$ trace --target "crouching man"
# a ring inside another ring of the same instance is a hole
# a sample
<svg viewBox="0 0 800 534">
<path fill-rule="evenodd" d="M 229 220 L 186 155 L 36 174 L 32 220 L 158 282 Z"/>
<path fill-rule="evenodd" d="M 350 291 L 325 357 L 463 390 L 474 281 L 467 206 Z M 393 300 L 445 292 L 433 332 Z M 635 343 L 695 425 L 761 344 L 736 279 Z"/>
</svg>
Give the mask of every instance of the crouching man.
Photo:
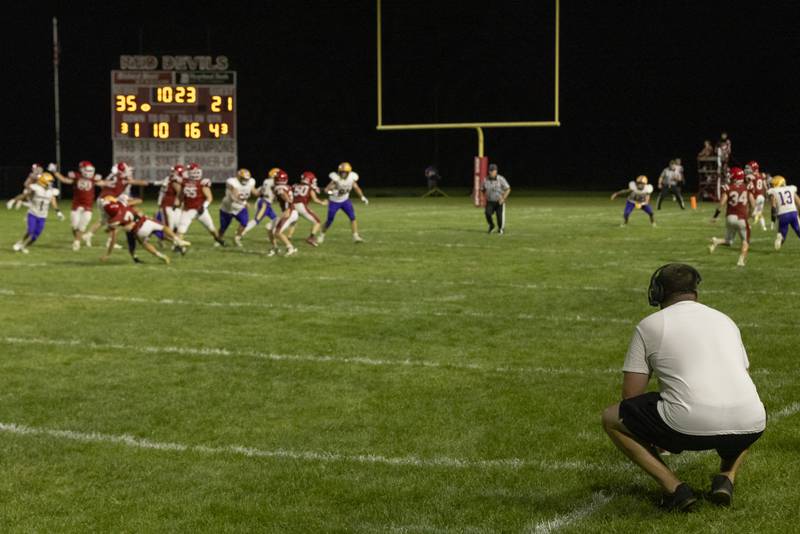
<svg viewBox="0 0 800 534">
<path fill-rule="evenodd" d="M 661 267 L 652 275 L 648 291 L 649 303 L 661 309 L 644 319 L 636 326 L 623 367 L 622 402 L 609 406 L 603 413 L 602 424 L 613 443 L 631 460 L 659 483 L 666 494 L 661 504 L 669 510 L 686 510 L 698 500 L 694 492 L 660 459 L 659 448 L 676 454 L 686 450 L 716 450 L 721 459 L 719 472 L 712 480 L 710 500 L 718 505 L 731 505 L 735 477 L 748 449 L 763 433 L 766 423 L 765 410 L 748 372 L 749 363 L 738 327 L 727 315 L 697 302 L 697 287 L 702 277 L 692 266 L 672 263 Z M 645 392 L 651 375 L 658 378 L 658 392 Z"/>
</svg>

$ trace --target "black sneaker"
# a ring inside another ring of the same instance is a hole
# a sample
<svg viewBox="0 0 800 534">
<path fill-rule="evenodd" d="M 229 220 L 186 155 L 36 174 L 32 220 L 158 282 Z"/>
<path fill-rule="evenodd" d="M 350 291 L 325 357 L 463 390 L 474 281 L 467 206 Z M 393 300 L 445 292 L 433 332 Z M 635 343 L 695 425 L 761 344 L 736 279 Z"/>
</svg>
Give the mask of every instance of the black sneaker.
<svg viewBox="0 0 800 534">
<path fill-rule="evenodd" d="M 146 263 L 139 258 L 135 256 L 133 257 L 132 258 L 133 262 L 137 264 L 141 264 Z"/>
<path fill-rule="evenodd" d="M 488 233 L 492 233 L 493 229 L 494 231 L 494 226 L 489 226 L 487 234 Z"/>
<path fill-rule="evenodd" d="M 685 483 L 681 483 L 676 489 L 674 493 L 665 495 L 662 499 L 661 506 L 668 511 L 688 511 L 694 503 L 698 500 L 691 488 Z"/>
<path fill-rule="evenodd" d="M 709 500 L 713 503 L 720 506 L 730 506 L 732 502 L 733 492 L 733 484 L 727 476 L 721 474 L 713 477 Z"/>
</svg>

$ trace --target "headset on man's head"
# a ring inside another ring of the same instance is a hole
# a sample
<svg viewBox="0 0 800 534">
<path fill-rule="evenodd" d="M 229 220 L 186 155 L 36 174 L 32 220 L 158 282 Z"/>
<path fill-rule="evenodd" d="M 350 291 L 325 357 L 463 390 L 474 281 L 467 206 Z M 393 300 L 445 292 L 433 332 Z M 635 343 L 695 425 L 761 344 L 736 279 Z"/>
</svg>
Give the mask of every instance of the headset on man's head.
<svg viewBox="0 0 800 534">
<path fill-rule="evenodd" d="M 688 269 L 693 276 L 693 289 L 686 288 L 686 292 L 692 292 L 697 293 L 697 287 L 702 280 L 700 273 L 692 266 L 685 264 L 670 263 L 663 265 L 656 270 L 651 277 L 648 289 L 648 301 L 651 306 L 659 307 L 663 302 L 665 297 L 663 284 L 660 278 L 661 274 L 665 268 L 674 265 L 680 265 Z"/>
</svg>

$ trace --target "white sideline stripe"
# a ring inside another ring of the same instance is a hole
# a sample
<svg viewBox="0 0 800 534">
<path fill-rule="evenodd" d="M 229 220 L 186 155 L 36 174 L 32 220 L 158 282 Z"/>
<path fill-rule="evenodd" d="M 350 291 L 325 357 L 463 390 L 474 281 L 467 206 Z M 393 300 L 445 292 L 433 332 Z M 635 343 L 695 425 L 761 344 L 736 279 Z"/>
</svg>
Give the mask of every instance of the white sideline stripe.
<svg viewBox="0 0 800 534">
<path fill-rule="evenodd" d="M 251 302 L 194 301 L 168 298 L 161 299 L 78 293 L 64 294 L 52 292 L 20 292 L 12 289 L 0 288 L 0 296 L 31 296 L 39 298 L 47 298 L 80 300 L 106 302 L 121 302 L 142 304 L 239 308 L 288 309 L 313 312 L 322 312 L 328 310 L 328 306 L 277 303 Z M 470 311 L 458 312 L 434 312 L 430 313 L 407 310 L 389 309 L 381 307 L 349 306 L 344 310 L 351 315 L 376 314 L 396 316 L 402 314 L 409 316 L 423 315 L 492 318 L 492 314 L 485 312 Z M 633 325 L 631 320 L 612 317 L 601 317 L 577 315 L 567 316 L 516 314 L 513 318 L 528 320 L 564 322 L 586 322 L 615 323 Z"/>
<path fill-rule="evenodd" d="M 78 293 L 66 294 L 51 292 L 20 292 L 12 289 L 0 288 L 0 296 L 30 296 L 42 298 L 66 299 L 105 302 L 121 302 L 143 304 L 225 308 L 258 308 L 274 310 L 285 309 L 313 312 L 322 312 L 328 310 L 328 306 L 277 303 L 249 302 L 194 301 L 168 298 L 161 299 Z M 467 311 L 458 312 L 438 311 L 429 313 L 407 310 L 360 306 L 350 306 L 343 312 L 355 315 L 374 314 L 398 316 L 402 314 L 407 316 L 426 315 L 449 317 L 465 317 L 494 318 L 489 312 Z M 587 322 L 594 323 L 634 325 L 634 320 L 615 317 L 608 317 L 589 315 L 537 315 L 521 313 L 507 317 L 523 320 L 546 321 L 561 323 Z M 738 322 L 739 327 L 762 328 L 761 324 L 753 322 Z M 795 328 L 794 324 L 772 323 L 768 328 Z"/>
<path fill-rule="evenodd" d="M 797 414 L 800 410 L 800 402 L 795 402 L 774 413 L 769 415 L 768 416 L 768 422 L 776 422 L 787 417 Z"/>
<path fill-rule="evenodd" d="M 356 364 L 371 366 L 417 367 L 441 369 L 451 369 L 516 374 L 578 375 L 593 374 L 620 374 L 621 370 L 613 368 L 579 368 L 488 366 L 475 363 L 451 363 L 420 359 L 377 359 L 357 356 L 345 357 L 322 355 L 296 355 L 278 354 L 255 351 L 236 351 L 223 348 L 201 348 L 166 346 L 154 346 L 113 343 L 98 343 L 77 339 L 3 337 L 0 341 L 11 345 L 28 345 L 65 346 L 102 350 L 121 350 L 149 354 L 175 354 L 205 356 L 241 356 L 278 361 L 344 364 Z"/>
<path fill-rule="evenodd" d="M 240 445 L 213 446 L 184 444 L 175 442 L 160 442 L 125 434 L 120 435 L 81 431 L 32 427 L 23 424 L 0 422 L 0 432 L 18 435 L 43 436 L 59 439 L 90 443 L 118 444 L 133 448 L 173 452 L 191 452 L 212 455 L 222 455 L 332 463 L 352 463 L 431 468 L 480 469 L 510 469 L 533 468 L 556 471 L 565 470 L 619 470 L 619 465 L 592 464 L 582 461 L 530 461 L 517 458 L 482 460 L 473 460 L 439 456 L 440 457 L 422 458 L 414 455 L 394 457 L 372 454 L 348 454 L 324 451 L 301 451 L 286 449 L 261 449 Z"/>
<path fill-rule="evenodd" d="M 574 523 L 594 513 L 613 499 L 612 497 L 601 492 L 595 492 L 588 503 L 568 513 L 556 516 L 550 520 L 538 522 L 530 525 L 524 530 L 528 533 L 539 534 L 550 534 Z"/>
</svg>

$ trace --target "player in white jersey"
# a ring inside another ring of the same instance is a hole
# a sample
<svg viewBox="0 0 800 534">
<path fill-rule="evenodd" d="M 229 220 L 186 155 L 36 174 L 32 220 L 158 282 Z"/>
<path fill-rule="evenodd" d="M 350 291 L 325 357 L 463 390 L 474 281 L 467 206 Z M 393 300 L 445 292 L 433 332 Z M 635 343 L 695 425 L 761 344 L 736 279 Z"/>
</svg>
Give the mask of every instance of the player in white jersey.
<svg viewBox="0 0 800 534">
<path fill-rule="evenodd" d="M 364 242 L 359 233 L 354 209 L 350 199 L 350 191 L 354 190 L 360 197 L 361 201 L 368 205 L 368 201 L 358 184 L 359 177 L 357 173 L 353 172 L 350 163 L 342 162 L 338 167 L 337 172 L 331 172 L 329 176 L 330 182 L 324 190 L 329 196 L 329 201 L 327 218 L 321 232 L 317 238 L 317 243 L 322 243 L 325 237 L 325 233 L 333 223 L 335 215 L 339 210 L 343 210 L 351 221 L 351 226 L 353 241 L 357 243 Z"/>
<path fill-rule="evenodd" d="M 643 209 L 649 216 L 652 227 L 656 226 L 652 209 L 649 203 L 653 190 L 653 186 L 649 184 L 646 176 L 640 175 L 633 181 L 629 182 L 628 188 L 616 192 L 611 195 L 611 200 L 613 200 L 618 196 L 624 194 L 628 195 L 623 214 L 623 220 L 622 227 L 626 226 L 630 215 L 634 209 Z"/>
<path fill-rule="evenodd" d="M 17 252 L 28 253 L 27 247 L 36 241 L 43 232 L 50 207 L 59 209 L 56 198 L 59 194 L 59 190 L 51 186 L 55 177 L 49 172 L 42 172 L 34 183 L 30 184 L 26 190 L 25 197 L 29 203 L 29 207 L 27 215 L 27 229 L 21 240 L 14 244 L 13 250 Z"/>
<path fill-rule="evenodd" d="M 251 195 L 258 195 L 259 191 L 255 186 L 255 180 L 248 169 L 243 168 L 238 170 L 236 177 L 228 178 L 226 182 L 226 192 L 220 206 L 220 224 L 219 237 L 222 239 L 226 230 L 234 218 L 239 222 L 240 226 L 234 239 L 237 246 L 241 246 L 241 237 L 249 222 L 249 214 L 247 204 Z"/>
<path fill-rule="evenodd" d="M 258 198 L 256 202 L 254 217 L 250 220 L 242 231 L 241 238 L 245 235 L 262 221 L 266 216 L 271 220 L 267 225 L 267 230 L 271 231 L 277 216 L 271 205 L 275 199 L 274 189 L 275 185 L 275 178 L 280 172 L 284 172 L 279 168 L 272 168 L 268 173 L 267 178 L 263 181 L 261 186 L 258 190 Z"/>
<path fill-rule="evenodd" d="M 780 250 L 788 232 L 790 225 L 799 238 L 800 236 L 800 224 L 798 221 L 798 203 L 800 203 L 800 198 L 797 193 L 797 188 L 793 185 L 787 185 L 784 177 L 778 175 L 773 178 L 771 183 L 772 187 L 766 192 L 771 199 L 772 206 L 776 208 L 778 220 L 778 232 L 774 244 L 775 250 Z"/>
</svg>

